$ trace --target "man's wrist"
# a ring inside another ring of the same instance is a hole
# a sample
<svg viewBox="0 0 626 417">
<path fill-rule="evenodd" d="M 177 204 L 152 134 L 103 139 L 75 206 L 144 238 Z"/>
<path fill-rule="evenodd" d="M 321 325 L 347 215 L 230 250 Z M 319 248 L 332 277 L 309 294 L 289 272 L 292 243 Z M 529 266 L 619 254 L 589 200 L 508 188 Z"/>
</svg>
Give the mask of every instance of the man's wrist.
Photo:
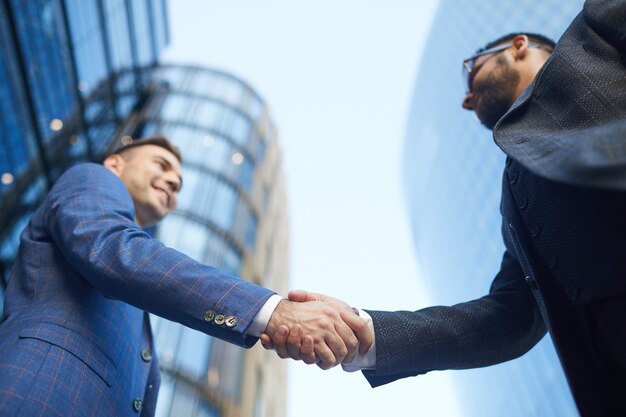
<svg viewBox="0 0 626 417">
<path fill-rule="evenodd" d="M 357 354 L 357 355 L 350 364 L 342 364 L 343 371 L 352 372 L 364 370 L 372 370 L 376 368 L 376 356 L 375 335 L 373 321 L 370 315 L 365 311 L 357 308 L 359 317 L 365 320 L 372 335 L 372 344 L 368 350 L 363 354 Z"/>
<path fill-rule="evenodd" d="M 272 315 L 277 306 L 277 305 L 285 298 L 277 294 L 275 294 L 270 297 L 256 315 L 246 333 L 249 336 L 257 337 L 266 330 L 267 326 Z"/>
</svg>

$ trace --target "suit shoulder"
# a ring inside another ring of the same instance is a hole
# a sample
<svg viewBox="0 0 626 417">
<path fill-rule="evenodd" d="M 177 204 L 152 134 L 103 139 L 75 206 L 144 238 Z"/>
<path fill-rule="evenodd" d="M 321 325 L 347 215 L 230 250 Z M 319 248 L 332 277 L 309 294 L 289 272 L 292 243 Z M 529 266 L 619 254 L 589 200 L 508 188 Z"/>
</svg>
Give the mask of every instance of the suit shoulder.
<svg viewBox="0 0 626 417">
<path fill-rule="evenodd" d="M 101 176 L 114 175 L 111 171 L 104 167 L 103 165 L 89 162 L 87 163 L 82 163 L 75 165 L 71 167 L 62 174 L 61 178 L 68 176 L 72 177 L 89 176 L 96 175 Z"/>
<path fill-rule="evenodd" d="M 117 188 L 121 187 L 125 188 L 119 177 L 102 165 L 94 163 L 81 163 L 70 168 L 61 175 L 57 182 L 62 184 L 65 183 L 70 183 L 75 185 L 98 184 L 106 184 L 106 187 L 110 187 Z"/>
<path fill-rule="evenodd" d="M 80 194 L 81 195 L 95 195 L 108 196 L 115 199 L 121 199 L 126 204 L 133 205 L 127 189 L 124 184 L 117 175 L 102 165 L 94 163 L 82 163 L 72 167 L 63 173 L 54 185 L 51 191 L 51 195 L 67 196 Z"/>
</svg>

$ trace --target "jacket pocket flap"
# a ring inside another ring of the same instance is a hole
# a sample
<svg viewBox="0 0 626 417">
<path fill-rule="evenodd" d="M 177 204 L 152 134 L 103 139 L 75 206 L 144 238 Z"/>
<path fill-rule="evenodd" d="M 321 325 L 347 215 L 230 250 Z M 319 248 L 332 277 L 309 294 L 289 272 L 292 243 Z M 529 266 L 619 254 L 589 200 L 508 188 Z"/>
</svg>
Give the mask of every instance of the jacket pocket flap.
<svg viewBox="0 0 626 417">
<path fill-rule="evenodd" d="M 76 357 L 91 369 L 110 387 L 116 372 L 115 366 L 109 358 L 90 340 L 74 331 L 57 324 L 49 323 L 41 323 L 37 327 L 24 329 L 20 331 L 20 338 L 31 338 L 41 340 L 61 348 Z"/>
</svg>

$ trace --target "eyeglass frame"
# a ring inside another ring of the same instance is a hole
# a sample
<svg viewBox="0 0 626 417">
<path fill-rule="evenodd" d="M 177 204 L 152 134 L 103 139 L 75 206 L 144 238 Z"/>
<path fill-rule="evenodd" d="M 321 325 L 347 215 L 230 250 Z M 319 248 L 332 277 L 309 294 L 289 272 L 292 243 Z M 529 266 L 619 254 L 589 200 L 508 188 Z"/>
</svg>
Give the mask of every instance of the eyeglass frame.
<svg viewBox="0 0 626 417">
<path fill-rule="evenodd" d="M 472 73 L 481 68 L 487 61 L 487 59 L 476 68 L 474 64 L 470 65 L 470 63 L 474 63 L 479 57 L 492 54 L 506 50 L 513 45 L 513 41 L 504 43 L 482 51 L 470 57 L 463 60 L 462 76 L 467 88 L 466 93 L 469 94 L 472 90 L 471 86 L 473 79 Z M 545 49 L 542 45 L 533 42 L 529 42 L 527 46 L 540 49 Z"/>
</svg>

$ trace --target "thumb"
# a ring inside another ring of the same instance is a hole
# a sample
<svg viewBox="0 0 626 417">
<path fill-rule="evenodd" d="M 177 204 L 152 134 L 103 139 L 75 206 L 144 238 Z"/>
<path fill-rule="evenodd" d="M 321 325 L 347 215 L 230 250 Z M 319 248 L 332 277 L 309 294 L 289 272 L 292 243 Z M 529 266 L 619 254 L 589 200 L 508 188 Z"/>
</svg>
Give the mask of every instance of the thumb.
<svg viewBox="0 0 626 417">
<path fill-rule="evenodd" d="M 315 301 L 323 301 L 323 297 L 318 294 L 313 293 L 303 290 L 293 290 L 288 293 L 288 297 L 290 301 L 300 302 Z"/>
<path fill-rule="evenodd" d="M 264 333 L 261 333 L 259 337 L 260 340 L 263 347 L 267 350 L 273 350 L 274 347 L 271 339 L 268 334 Z"/>
</svg>

